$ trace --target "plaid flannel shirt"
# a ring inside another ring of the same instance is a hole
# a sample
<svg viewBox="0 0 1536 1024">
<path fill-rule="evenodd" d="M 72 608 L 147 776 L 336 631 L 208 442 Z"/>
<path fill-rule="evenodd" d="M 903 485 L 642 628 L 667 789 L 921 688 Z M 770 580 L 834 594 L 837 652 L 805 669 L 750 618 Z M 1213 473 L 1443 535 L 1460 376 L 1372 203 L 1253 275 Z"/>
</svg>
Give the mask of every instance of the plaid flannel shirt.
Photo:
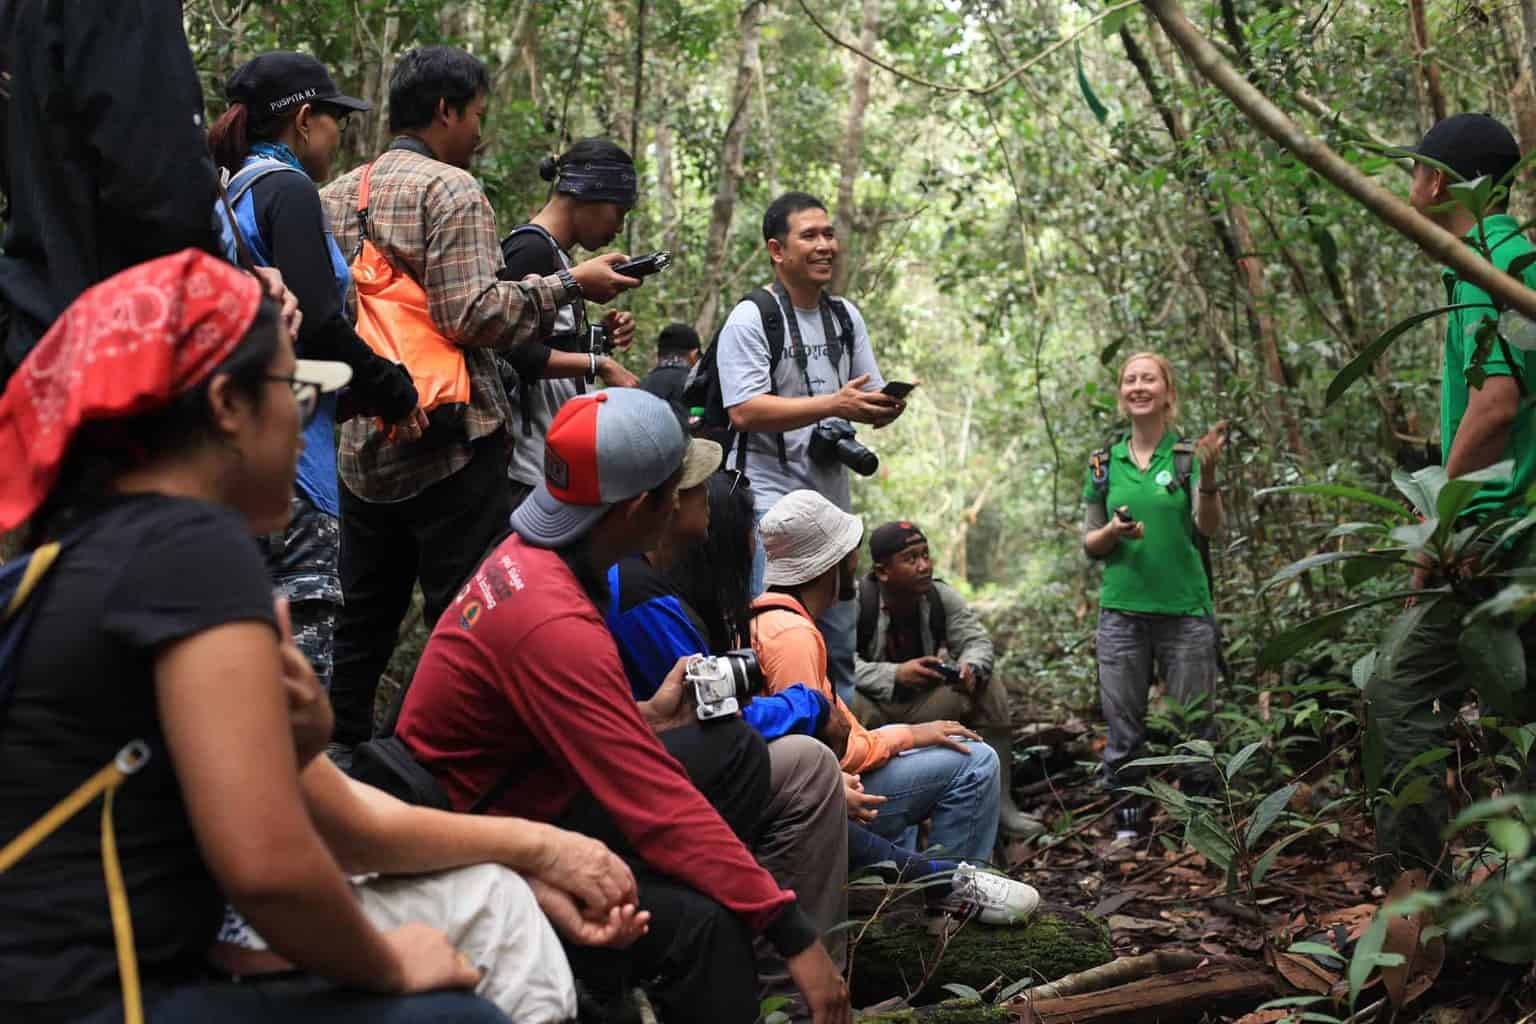
<svg viewBox="0 0 1536 1024">
<path fill-rule="evenodd" d="M 392 502 L 408 499 L 466 466 L 472 455 L 468 442 L 492 435 L 513 423 L 511 406 L 498 375 L 494 351 L 537 342 L 551 333 L 558 305 L 577 299 L 553 276 L 506 283 L 495 276 L 503 264 L 492 209 L 476 179 L 465 171 L 406 149 L 389 149 L 375 160 L 369 203 L 370 238 L 382 253 L 424 287 L 433 320 L 443 334 L 463 347 L 470 380 L 470 398 L 464 421 L 464 436 L 445 441 L 432 436 L 413 444 L 390 444 L 374 419 L 357 416 L 343 425 L 338 460 L 339 475 L 352 493 L 371 502 Z M 321 193 L 326 216 L 342 253 L 352 258 L 360 243 L 356 209 L 362 166 L 326 186 Z"/>
</svg>

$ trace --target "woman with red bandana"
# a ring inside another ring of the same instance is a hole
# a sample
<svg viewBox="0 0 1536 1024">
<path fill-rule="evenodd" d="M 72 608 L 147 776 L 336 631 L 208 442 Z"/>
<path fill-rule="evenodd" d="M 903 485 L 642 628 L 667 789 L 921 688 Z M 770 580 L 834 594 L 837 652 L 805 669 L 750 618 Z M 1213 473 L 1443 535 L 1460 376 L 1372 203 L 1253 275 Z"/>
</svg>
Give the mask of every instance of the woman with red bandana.
<svg viewBox="0 0 1536 1024">
<path fill-rule="evenodd" d="M 148 1021 L 500 1021 L 500 1012 L 464 991 L 478 976 L 439 931 L 418 924 L 381 932 L 370 925 L 305 807 L 298 771 L 322 749 L 330 729 L 329 707 L 271 600 L 266 570 L 250 535 L 280 529 L 288 516 L 301 428 L 320 395 L 346 382 L 344 366 L 296 361 L 290 337 L 255 279 L 203 253 L 190 250 L 133 267 L 80 295 L 22 363 L 0 401 L 0 530 L 28 522 L 31 540 L 62 540 L 64 549 L 45 579 L 14 664 L 14 684 L 0 730 L 0 837 L 17 835 L 133 739 L 145 741 L 151 756 L 116 798 L 115 822 Z M 94 813 L 69 820 L 0 879 L 0 1020 L 119 1020 L 118 980 Z M 303 975 L 263 986 L 210 983 L 203 959 L 220 920 L 225 894 Z"/>
</svg>

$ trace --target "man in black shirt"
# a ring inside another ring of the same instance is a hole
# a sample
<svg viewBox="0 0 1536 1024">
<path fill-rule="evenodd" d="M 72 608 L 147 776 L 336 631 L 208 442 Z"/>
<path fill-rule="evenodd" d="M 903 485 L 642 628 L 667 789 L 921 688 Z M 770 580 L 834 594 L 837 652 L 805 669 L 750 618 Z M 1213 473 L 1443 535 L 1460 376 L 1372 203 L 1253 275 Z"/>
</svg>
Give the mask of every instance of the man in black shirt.
<svg viewBox="0 0 1536 1024">
<path fill-rule="evenodd" d="M 640 387 L 669 401 L 681 403 L 684 386 L 691 370 L 700 357 L 700 339 L 697 332 L 686 323 L 672 323 L 662 330 L 657 342 L 657 365 L 640 381 Z"/>
<path fill-rule="evenodd" d="M 636 196 L 633 162 L 628 153 L 607 140 L 581 140 L 557 160 L 547 160 L 540 166 L 541 177 L 555 181 L 555 192 L 543 209 L 526 224 L 515 227 L 502 242 L 505 280 L 520 280 L 530 274 L 549 275 L 571 266 L 570 249 L 577 244 L 592 252 L 608 245 L 616 236 Z M 544 437 L 559 407 L 600 378 L 606 386 L 633 387 L 638 383 L 634 375 L 603 351 L 595 350 L 584 303 L 579 301 L 559 308 L 552 337 L 545 344 L 523 347 L 508 354 L 507 362 L 515 373 L 514 403 L 520 420 L 513 432 L 513 452 L 508 471 L 513 510 L 543 479 Z M 608 347 L 627 347 L 633 337 L 634 321 L 631 313 L 609 310 L 600 325 Z"/>
</svg>

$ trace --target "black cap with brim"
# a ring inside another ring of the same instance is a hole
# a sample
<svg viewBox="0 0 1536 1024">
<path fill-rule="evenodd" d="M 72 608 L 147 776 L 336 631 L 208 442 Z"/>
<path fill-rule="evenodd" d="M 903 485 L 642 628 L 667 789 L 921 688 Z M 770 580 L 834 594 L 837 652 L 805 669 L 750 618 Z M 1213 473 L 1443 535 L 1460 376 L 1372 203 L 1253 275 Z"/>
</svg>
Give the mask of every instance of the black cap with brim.
<svg viewBox="0 0 1536 1024">
<path fill-rule="evenodd" d="M 1487 176 L 1499 182 L 1521 159 L 1519 146 L 1507 127 L 1488 114 L 1460 113 L 1443 119 L 1435 124 L 1417 145 L 1404 146 L 1388 155 L 1425 158 L 1450 168 L 1466 182 Z"/>
<path fill-rule="evenodd" d="M 230 101 L 243 103 L 260 121 L 282 117 L 304 103 L 328 105 L 358 112 L 371 111 L 371 104 L 364 100 L 341 93 L 323 64 L 311 55 L 290 51 L 274 51 L 256 56 L 236 70 L 226 82 L 225 94 Z"/>
</svg>

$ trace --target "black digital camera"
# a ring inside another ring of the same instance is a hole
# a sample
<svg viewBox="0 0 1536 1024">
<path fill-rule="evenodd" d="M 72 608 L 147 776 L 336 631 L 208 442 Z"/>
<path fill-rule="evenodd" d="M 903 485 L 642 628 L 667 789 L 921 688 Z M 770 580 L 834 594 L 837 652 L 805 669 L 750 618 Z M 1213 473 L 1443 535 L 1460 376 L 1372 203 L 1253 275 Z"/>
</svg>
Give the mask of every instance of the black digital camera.
<svg viewBox="0 0 1536 1024">
<path fill-rule="evenodd" d="M 871 450 L 856 440 L 854 428 L 846 419 L 831 418 L 819 421 L 813 429 L 809 444 L 809 453 L 813 461 L 825 464 L 840 464 L 863 476 L 873 475 L 879 468 L 879 457 Z"/>
<path fill-rule="evenodd" d="M 696 714 L 699 720 L 706 722 L 734 714 L 754 695 L 763 691 L 765 679 L 755 652 L 749 648 L 730 651 L 718 657 L 699 655 L 689 659 L 685 669 L 685 683 L 692 687 L 696 701 Z"/>
<path fill-rule="evenodd" d="M 958 664 L 948 661 L 942 661 L 935 668 L 943 678 L 945 685 L 957 687 L 962 686 L 962 677 L 961 670 Z"/>
<path fill-rule="evenodd" d="M 588 332 L 588 350 L 592 355 L 601 356 L 610 354 L 614 347 L 606 322 L 589 325 Z"/>
</svg>

